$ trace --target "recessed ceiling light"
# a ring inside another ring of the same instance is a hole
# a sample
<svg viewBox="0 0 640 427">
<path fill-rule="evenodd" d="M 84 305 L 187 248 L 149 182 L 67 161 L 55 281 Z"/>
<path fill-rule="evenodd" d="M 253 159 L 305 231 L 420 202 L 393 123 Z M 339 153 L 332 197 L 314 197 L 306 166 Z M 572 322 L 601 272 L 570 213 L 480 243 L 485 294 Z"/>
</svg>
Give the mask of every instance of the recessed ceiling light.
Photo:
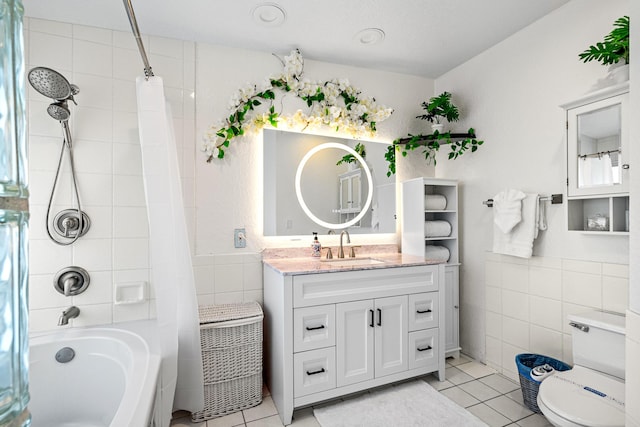
<svg viewBox="0 0 640 427">
<path fill-rule="evenodd" d="M 263 26 L 272 27 L 276 27 L 282 25 L 286 19 L 286 13 L 283 7 L 275 3 L 260 3 L 252 9 L 251 14 L 255 22 Z"/>
<path fill-rule="evenodd" d="M 385 39 L 385 34 L 383 30 L 378 28 L 368 28 L 360 31 L 354 36 L 354 40 L 363 45 L 372 45 L 381 43 Z"/>
</svg>

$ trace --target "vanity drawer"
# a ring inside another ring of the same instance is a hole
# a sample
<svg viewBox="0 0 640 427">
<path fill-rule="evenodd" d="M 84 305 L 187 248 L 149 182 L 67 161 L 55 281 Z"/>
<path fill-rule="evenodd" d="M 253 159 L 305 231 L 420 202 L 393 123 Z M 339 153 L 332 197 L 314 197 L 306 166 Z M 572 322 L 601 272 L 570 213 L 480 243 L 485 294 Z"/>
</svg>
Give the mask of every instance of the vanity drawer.
<svg viewBox="0 0 640 427">
<path fill-rule="evenodd" d="M 438 306 L 439 296 L 438 292 L 429 292 L 409 295 L 409 331 L 413 331 L 438 327 L 439 313 Z"/>
<path fill-rule="evenodd" d="M 294 309 L 293 315 L 294 321 L 294 335 L 293 333 L 294 352 L 306 351 L 335 345 L 335 305 L 330 304 L 328 305 L 309 307 Z"/>
<path fill-rule="evenodd" d="M 321 349 L 308 351 L 294 354 L 294 398 L 332 389 L 336 387 L 336 370 L 335 347 L 331 347 Z"/>
<path fill-rule="evenodd" d="M 372 269 L 316 274 L 297 275 L 293 277 L 293 307 L 303 307 L 367 299 L 434 291 L 438 291 L 438 265 L 424 265 L 418 266 Z"/>
<path fill-rule="evenodd" d="M 418 331 L 409 333 L 408 347 L 409 365 L 409 369 L 424 368 L 433 368 L 434 371 L 438 369 L 438 328 Z"/>
</svg>

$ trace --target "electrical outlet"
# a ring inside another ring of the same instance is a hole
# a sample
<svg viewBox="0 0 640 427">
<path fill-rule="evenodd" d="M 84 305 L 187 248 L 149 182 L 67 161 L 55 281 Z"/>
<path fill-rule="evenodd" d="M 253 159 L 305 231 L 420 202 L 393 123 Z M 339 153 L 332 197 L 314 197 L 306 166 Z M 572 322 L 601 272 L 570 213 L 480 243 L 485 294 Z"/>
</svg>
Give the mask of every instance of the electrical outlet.
<svg viewBox="0 0 640 427">
<path fill-rule="evenodd" d="M 235 229 L 234 232 L 234 244 L 235 248 L 245 248 L 246 246 L 246 233 L 244 228 L 239 228 L 241 229 Z"/>
</svg>

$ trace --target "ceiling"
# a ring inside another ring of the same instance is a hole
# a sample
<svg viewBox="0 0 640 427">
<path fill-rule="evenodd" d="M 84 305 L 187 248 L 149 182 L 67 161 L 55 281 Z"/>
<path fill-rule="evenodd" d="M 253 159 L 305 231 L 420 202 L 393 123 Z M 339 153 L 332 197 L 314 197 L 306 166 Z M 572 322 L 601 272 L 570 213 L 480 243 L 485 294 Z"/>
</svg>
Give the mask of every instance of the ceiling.
<svg viewBox="0 0 640 427">
<path fill-rule="evenodd" d="M 145 34 L 286 54 L 293 48 L 300 48 L 304 58 L 435 78 L 482 52 L 564 4 L 570 0 L 280 0 L 276 3 L 257 0 L 218 1 L 214 0 L 131 0 L 141 32 Z M 23 0 L 26 16 L 126 31 L 130 29 L 123 2 L 116 0 Z M 383 30 L 384 38 L 376 43 L 380 30 L 358 35 L 364 29 Z M 284 12 L 284 22 L 278 24 L 282 17 L 273 6 L 279 6 Z"/>
</svg>

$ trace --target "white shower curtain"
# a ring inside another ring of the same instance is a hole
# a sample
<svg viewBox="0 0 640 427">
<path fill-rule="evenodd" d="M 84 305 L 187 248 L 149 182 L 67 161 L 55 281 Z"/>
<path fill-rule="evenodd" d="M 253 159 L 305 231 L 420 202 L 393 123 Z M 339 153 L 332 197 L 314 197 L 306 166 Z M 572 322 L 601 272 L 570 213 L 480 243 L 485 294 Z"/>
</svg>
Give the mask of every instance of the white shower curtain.
<svg viewBox="0 0 640 427">
<path fill-rule="evenodd" d="M 186 410 L 192 412 L 202 410 L 204 406 L 202 358 L 200 347 L 199 324 L 195 288 L 183 204 L 170 106 L 165 99 L 162 79 L 158 77 L 145 78 L 140 76 L 137 80 L 138 119 L 142 153 L 143 175 L 148 214 L 151 278 L 156 296 L 157 319 L 163 356 L 160 384 L 162 410 L 161 426 L 168 426 L 172 410 Z"/>
</svg>

